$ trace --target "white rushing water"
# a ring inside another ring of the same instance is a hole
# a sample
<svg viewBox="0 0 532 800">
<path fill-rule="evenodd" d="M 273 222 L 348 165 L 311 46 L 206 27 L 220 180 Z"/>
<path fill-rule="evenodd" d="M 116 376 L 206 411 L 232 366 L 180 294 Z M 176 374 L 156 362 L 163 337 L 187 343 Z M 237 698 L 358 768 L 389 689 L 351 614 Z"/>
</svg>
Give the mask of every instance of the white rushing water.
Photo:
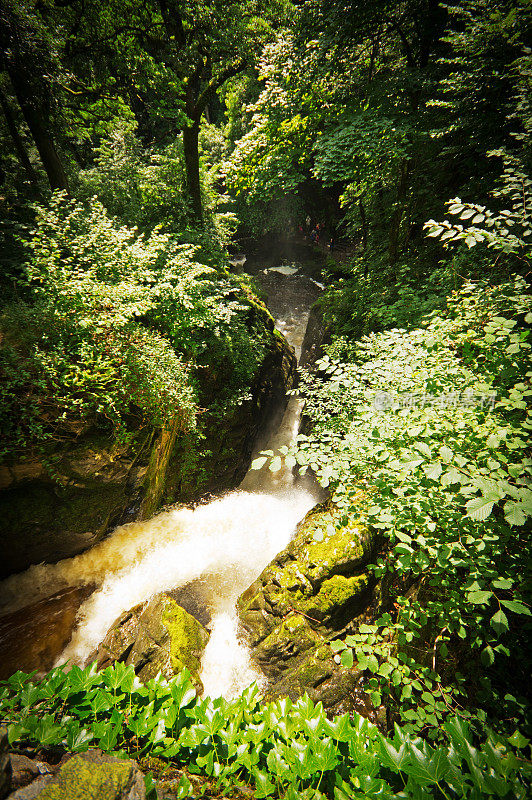
<svg viewBox="0 0 532 800">
<path fill-rule="evenodd" d="M 149 520 L 121 525 L 106 539 L 86 552 L 53 565 L 36 565 L 4 582 L 2 586 L 2 602 L 10 611 L 68 586 L 95 584 L 96 589 L 80 607 L 72 639 L 57 661 L 83 664 L 102 640 L 113 623 L 122 613 L 160 592 L 193 586 L 195 598 L 199 596 L 210 618 L 210 638 L 203 656 L 201 677 L 206 695 L 232 697 L 261 677 L 252 666 L 247 646 L 239 639 L 236 599 L 258 576 L 266 565 L 289 543 L 297 524 L 316 501 L 316 492 L 307 484 L 294 485 L 293 471 L 286 469 L 274 474 L 264 469 L 259 472 L 250 471 L 239 489 L 193 509 L 177 508 L 161 513 Z M 300 402 L 292 397 L 280 425 L 263 447 L 273 449 L 290 442 L 297 433 L 301 408 Z M 278 326 L 295 347 L 299 356 L 308 317 L 306 311 L 278 321 Z"/>
</svg>

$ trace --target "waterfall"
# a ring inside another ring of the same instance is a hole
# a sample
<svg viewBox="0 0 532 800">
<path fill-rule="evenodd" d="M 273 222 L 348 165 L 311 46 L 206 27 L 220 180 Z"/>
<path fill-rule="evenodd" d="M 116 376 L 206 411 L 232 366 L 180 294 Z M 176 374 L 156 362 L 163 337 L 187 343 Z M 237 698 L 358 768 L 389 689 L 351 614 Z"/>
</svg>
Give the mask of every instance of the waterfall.
<svg viewBox="0 0 532 800">
<path fill-rule="evenodd" d="M 236 599 L 256 579 L 263 569 L 289 542 L 298 523 L 316 502 L 317 494 L 309 481 L 295 482 L 292 470 L 285 469 L 273 474 L 264 468 L 260 471 L 250 471 L 237 490 L 195 508 L 176 508 L 159 514 L 149 520 L 121 525 L 109 537 L 86 552 L 55 564 L 34 565 L 25 572 L 7 579 L 2 586 L 2 597 L 9 610 L 68 586 L 95 585 L 96 589 L 80 607 L 71 640 L 56 661 L 83 664 L 102 640 L 112 624 L 122 613 L 162 591 L 191 588 L 195 598 L 200 597 L 209 618 L 210 638 L 203 657 L 201 676 L 206 694 L 230 698 L 261 677 L 252 666 L 246 645 L 239 639 Z M 260 447 L 274 450 L 292 441 L 298 430 L 301 405 L 297 398 L 291 398 L 280 425 Z M 309 304 L 278 317 L 277 326 L 300 355 L 309 312 Z M 279 280 L 290 280 L 293 293 L 296 278 L 281 276 Z"/>
</svg>

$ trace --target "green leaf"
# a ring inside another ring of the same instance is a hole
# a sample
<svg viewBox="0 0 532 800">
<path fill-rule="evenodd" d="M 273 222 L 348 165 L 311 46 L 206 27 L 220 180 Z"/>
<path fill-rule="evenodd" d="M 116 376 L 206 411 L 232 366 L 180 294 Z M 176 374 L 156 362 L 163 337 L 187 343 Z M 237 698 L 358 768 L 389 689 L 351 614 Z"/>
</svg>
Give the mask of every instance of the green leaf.
<svg viewBox="0 0 532 800">
<path fill-rule="evenodd" d="M 268 468 L 272 472 L 277 472 L 281 470 L 282 466 L 282 461 L 280 457 L 279 456 L 275 456 L 272 460 Z"/>
<path fill-rule="evenodd" d="M 476 521 L 485 521 L 490 515 L 494 505 L 494 501 L 490 500 L 483 496 L 469 500 L 466 504 L 467 511 L 466 516 L 471 518 Z"/>
<path fill-rule="evenodd" d="M 353 653 L 352 649 L 347 649 L 342 652 L 341 659 L 341 664 L 346 668 L 350 669 L 353 665 L 354 660 L 353 657 Z"/>
<path fill-rule="evenodd" d="M 491 591 L 475 591 L 468 593 L 467 598 L 468 602 L 475 604 L 483 604 L 487 603 L 493 594 Z"/>
<path fill-rule="evenodd" d="M 491 646 L 486 646 L 481 653 L 481 657 L 482 663 L 486 666 L 490 666 L 494 663 L 495 657 L 493 649 Z"/>
<path fill-rule="evenodd" d="M 437 462 L 432 464 L 426 465 L 423 467 L 426 477 L 432 480 L 437 480 L 442 473 L 442 468 L 441 463 Z"/>
<path fill-rule="evenodd" d="M 529 615 L 527 616 L 532 616 L 532 613 L 528 607 L 523 603 L 519 601 L 515 601 L 501 600 L 501 604 L 503 605 L 511 611 L 515 613 Z"/>
<path fill-rule="evenodd" d="M 519 730 L 517 730 L 507 739 L 511 744 L 520 749 L 527 747 L 530 742 L 530 740 L 521 734 Z"/>
<path fill-rule="evenodd" d="M 379 666 L 378 660 L 377 659 L 375 655 L 372 654 L 368 656 L 367 665 L 367 669 L 368 669 L 373 673 L 374 673 L 378 672 Z"/>
<path fill-rule="evenodd" d="M 490 620 L 490 624 L 497 634 L 499 635 L 509 629 L 508 621 L 506 616 L 500 608 L 492 617 Z"/>
</svg>

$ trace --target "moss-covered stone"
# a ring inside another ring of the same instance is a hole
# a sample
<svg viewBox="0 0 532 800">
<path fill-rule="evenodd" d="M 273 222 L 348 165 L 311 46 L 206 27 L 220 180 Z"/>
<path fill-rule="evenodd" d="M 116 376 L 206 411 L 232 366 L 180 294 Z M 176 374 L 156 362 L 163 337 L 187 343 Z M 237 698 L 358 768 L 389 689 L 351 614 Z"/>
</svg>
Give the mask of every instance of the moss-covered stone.
<svg viewBox="0 0 532 800">
<path fill-rule="evenodd" d="M 144 780 L 141 773 L 133 762 L 104 757 L 98 754 L 95 758 L 91 758 L 89 753 L 72 757 L 61 768 L 58 774 L 37 796 L 38 800 L 144 800 L 145 796 Z"/>
<path fill-rule="evenodd" d="M 198 622 L 172 599 L 168 598 L 162 617 L 163 622 L 170 636 L 170 658 L 173 672 L 177 673 L 186 667 L 192 674 L 198 676 L 201 665 L 201 656 L 208 639 L 208 633 Z"/>
<path fill-rule="evenodd" d="M 209 637 L 209 633 L 200 622 L 178 605 L 172 597 L 164 592 L 152 598 L 147 604 L 141 604 L 128 611 L 115 621 L 95 653 L 91 654 L 90 660 L 96 660 L 100 669 L 117 661 L 121 661 L 134 667 L 136 674 L 144 681 L 154 678 L 159 672 L 168 679 L 186 667 L 191 674 L 191 678 L 198 691 L 202 692 L 202 685 L 199 676 L 201 656 Z"/>
<path fill-rule="evenodd" d="M 241 623 L 248 635 L 252 650 L 252 657 L 272 683 L 270 690 L 273 696 L 284 692 L 293 697 L 327 683 L 329 689 L 324 698 L 336 705 L 340 694 L 334 692 L 335 682 L 343 686 L 346 679 L 342 676 L 345 670 L 337 668 L 327 641 L 347 626 L 356 626 L 356 620 L 370 600 L 373 584 L 365 568 L 371 559 L 374 542 L 369 532 L 355 519 L 342 519 L 340 511 L 329 501 L 313 508 L 300 525 L 292 542 L 274 560 L 239 599 L 238 606 Z"/>
<path fill-rule="evenodd" d="M 310 610 L 318 613 L 324 617 L 331 616 L 340 612 L 348 605 L 352 605 L 368 588 L 368 577 L 365 573 L 354 577 L 346 577 L 342 575 L 334 575 L 329 579 L 323 582 L 318 593 L 310 602 Z"/>
</svg>

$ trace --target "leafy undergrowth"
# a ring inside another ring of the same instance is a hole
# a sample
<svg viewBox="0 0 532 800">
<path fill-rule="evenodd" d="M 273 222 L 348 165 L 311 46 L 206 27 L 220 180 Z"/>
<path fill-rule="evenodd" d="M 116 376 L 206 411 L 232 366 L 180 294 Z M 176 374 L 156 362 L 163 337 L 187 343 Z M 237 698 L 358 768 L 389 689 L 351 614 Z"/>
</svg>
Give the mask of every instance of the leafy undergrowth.
<svg viewBox="0 0 532 800">
<path fill-rule="evenodd" d="M 142 685 L 131 668 L 119 663 L 99 673 L 94 666 L 53 669 L 41 682 L 34 675 L 18 672 L 0 685 L 0 714 L 8 725 L 10 745 L 81 752 L 92 746 L 125 757 L 161 759 L 172 769 L 185 767 L 188 773 L 210 776 L 209 790 L 227 794 L 251 785 L 255 798 L 272 797 L 346 800 L 350 798 L 436 798 L 527 797 L 532 777 L 531 763 L 522 755 L 528 741 L 515 734 L 509 741 L 490 732 L 481 744 L 475 743 L 469 726 L 459 718 L 449 718 L 442 728 L 443 742 L 436 748 L 396 726 L 393 738 L 386 738 L 376 727 L 357 714 L 327 719 L 321 704 L 315 705 L 305 696 L 293 704 L 288 698 L 262 705 L 256 687 L 251 687 L 234 701 L 198 699 L 185 670 L 169 682 L 159 677 Z M 192 783 L 183 771 L 172 796 L 184 798 L 190 794 Z M 155 798 L 155 782 L 149 773 L 146 780 L 150 795 Z"/>
<path fill-rule="evenodd" d="M 532 299 L 522 278 L 516 277 L 503 285 L 469 284 L 449 299 L 446 313 L 433 312 L 421 328 L 411 331 L 396 329 L 368 336 L 353 345 L 338 338 L 313 374 L 304 374 L 301 389 L 313 432 L 270 461 L 270 469 L 279 469 L 283 458 L 303 471 L 310 467 L 344 513 L 344 525 L 353 514 L 378 531 L 384 542 L 383 555 L 373 568 L 380 583 L 380 617 L 371 625 L 361 625 L 353 635 L 331 643 L 338 659 L 348 668 L 354 663 L 364 670 L 373 703 L 387 705 L 390 720 L 400 720 L 408 733 L 440 740 L 443 722 L 454 714 L 494 726 L 506 735 L 529 723 L 527 639 L 530 635 L 530 518 L 532 514 L 531 463 L 527 449 L 532 421 L 528 401 L 530 397 L 530 330 Z"/>
</svg>

